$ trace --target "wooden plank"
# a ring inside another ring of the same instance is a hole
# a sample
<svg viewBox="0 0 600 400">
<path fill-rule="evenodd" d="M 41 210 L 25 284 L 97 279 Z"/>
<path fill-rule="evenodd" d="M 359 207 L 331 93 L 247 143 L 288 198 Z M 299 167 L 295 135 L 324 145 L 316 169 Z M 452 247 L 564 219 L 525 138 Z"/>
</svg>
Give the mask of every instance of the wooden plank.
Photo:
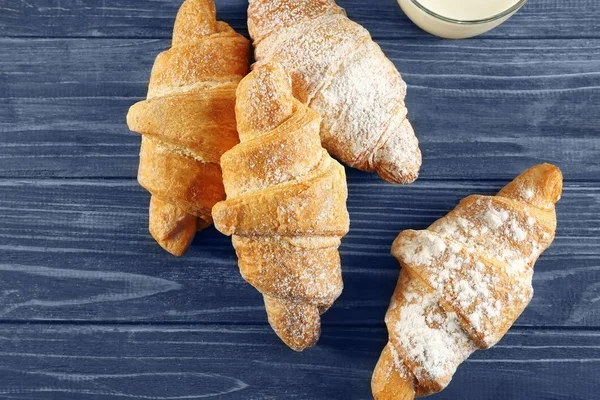
<svg viewBox="0 0 600 400">
<path fill-rule="evenodd" d="M 218 396 L 225 399 L 370 399 L 370 377 L 387 335 L 383 329 L 351 328 L 329 328 L 324 330 L 318 346 L 299 354 L 284 347 L 267 327 L 171 326 L 129 326 L 13 325 L 0 325 L 0 361 L 4 367 L 0 369 L 0 395 L 8 399 L 119 399 L 124 397 L 138 399 L 193 399 Z M 516 400 L 541 399 L 565 400 L 588 399 L 597 389 L 597 372 L 600 367 L 600 332 L 519 331 L 513 329 L 494 349 L 477 352 L 460 367 L 448 388 L 430 399 L 487 400 L 505 398 Z"/>
<path fill-rule="evenodd" d="M 399 229 L 424 227 L 453 207 L 460 198 L 472 192 L 493 192 L 522 169 L 538 161 L 554 161 L 562 167 L 568 180 L 560 207 L 557 241 L 536 266 L 534 301 L 507 336 L 493 351 L 479 352 L 461 367 L 449 389 L 432 399 L 588 399 L 597 392 L 597 374 L 600 364 L 600 254 L 598 250 L 599 159 L 600 49 L 598 41 L 587 40 L 600 37 L 600 10 L 594 0 L 531 2 L 504 26 L 479 39 L 457 42 L 439 41 L 420 31 L 405 18 L 393 0 L 382 0 L 377 6 L 358 0 L 339 1 L 353 18 L 369 28 L 409 82 L 409 112 L 421 141 L 425 160 L 421 180 L 409 187 L 390 186 L 372 175 L 349 171 L 351 230 L 342 247 L 345 294 L 325 316 L 320 346 L 299 355 L 286 349 L 267 326 L 260 295 L 240 278 L 229 239 L 210 229 L 200 234 L 187 257 L 176 259 L 164 253 L 147 234 L 147 195 L 134 181 L 140 139 L 127 131 L 123 120 L 128 106 L 143 97 L 155 53 L 167 47 L 179 0 L 83 2 L 79 0 L 0 0 L 0 37 L 29 39 L 0 39 L 0 229 L 0 397 L 24 399 L 161 399 L 213 397 L 263 399 L 370 399 L 369 376 L 387 336 L 381 322 L 399 270 L 388 250 Z M 245 0 L 218 0 L 219 15 L 245 34 Z M 40 40 L 35 37 L 66 37 L 70 40 Z M 77 178 L 126 178 L 86 180 Z"/>
<path fill-rule="evenodd" d="M 41 320 L 226 322 L 266 323 L 261 296 L 240 278 L 230 240 L 211 228 L 199 234 L 190 251 L 182 258 L 174 258 L 158 247 L 147 232 L 147 213 L 148 195 L 132 181 L 33 180 L 29 181 L 0 180 L 0 269 L 4 286 L 0 319 L 11 321 Z M 397 279 L 399 265 L 389 254 L 391 243 L 401 229 L 425 227 L 454 207 L 459 200 L 470 193 L 493 193 L 505 182 L 434 182 L 420 181 L 408 187 L 382 184 L 361 174 L 351 173 L 349 186 L 351 230 L 341 246 L 345 289 L 339 301 L 324 317 L 324 325 L 381 325 Z M 534 279 L 535 295 L 533 302 L 518 322 L 518 326 L 577 326 L 600 327 L 600 255 L 598 251 L 600 216 L 594 209 L 600 202 L 600 189 L 597 184 L 567 183 L 558 211 L 559 227 L 556 241 L 538 262 Z"/>
<path fill-rule="evenodd" d="M 160 1 L 138 0 L 104 0 L 100 2 L 82 2 L 78 0 L 3 0 L 0 15 L 0 37 L 116 37 L 167 38 L 171 36 L 173 21 L 181 0 Z M 568 38 L 579 37 L 598 38 L 600 30 L 600 11 L 595 0 L 546 0 L 542 1 L 531 1 L 505 24 L 484 35 L 485 38 Z M 375 38 L 432 38 L 409 21 L 394 0 L 379 1 L 376 8 L 369 2 L 358 0 L 339 0 L 339 4 L 346 9 L 349 16 L 366 27 Z M 219 18 L 228 22 L 240 32 L 246 33 L 246 11 L 247 1 L 239 0 L 216 0 Z"/>
<path fill-rule="evenodd" d="M 584 40 L 512 40 L 436 42 L 421 40 L 408 43 L 384 40 L 383 47 L 402 72 L 409 85 L 407 102 L 411 119 L 421 143 L 424 159 L 421 177 L 425 179 L 509 179 L 529 165 L 543 161 L 556 162 L 570 179 L 598 179 L 600 175 L 600 114 L 596 111 L 600 100 L 600 42 Z M 0 143 L 0 177 L 135 177 L 139 138 L 127 130 L 124 121 L 128 107 L 144 96 L 150 69 L 155 55 L 169 44 L 167 40 L 58 40 L 5 39 L 0 42 L 8 51 L 10 62 L 0 62 L 0 129 L 3 139 Z"/>
<path fill-rule="evenodd" d="M 551 93 L 569 92 L 572 96 L 582 89 L 589 90 L 598 85 L 600 58 L 600 41 L 543 39 L 530 40 L 435 41 L 416 39 L 409 41 L 382 40 L 380 44 L 385 53 L 392 59 L 410 87 L 451 91 L 477 92 L 480 96 L 501 93 L 531 99 Z M 6 61 L 0 62 L 0 98 L 77 97 L 90 97 L 107 96 L 139 98 L 145 96 L 149 76 L 156 54 L 170 47 L 170 39 L 13 39 L 0 39 L 0 46 L 7 56 Z"/>
</svg>

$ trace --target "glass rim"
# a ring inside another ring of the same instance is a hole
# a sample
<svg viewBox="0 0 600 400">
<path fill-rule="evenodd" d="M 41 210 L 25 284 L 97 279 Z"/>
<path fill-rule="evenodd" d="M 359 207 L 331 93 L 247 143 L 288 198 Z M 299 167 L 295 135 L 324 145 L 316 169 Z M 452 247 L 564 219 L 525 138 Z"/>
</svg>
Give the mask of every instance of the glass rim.
<svg viewBox="0 0 600 400">
<path fill-rule="evenodd" d="M 412 3 L 423 11 L 435 18 L 439 19 L 446 22 L 458 24 L 463 24 L 467 25 L 472 24 L 481 24 L 491 22 L 505 17 L 516 11 L 522 7 L 528 0 L 520 0 L 515 4 L 509 8 L 499 13 L 494 15 L 487 18 L 474 20 L 462 20 L 446 17 L 439 14 L 422 5 L 418 0 L 411 0 Z"/>
</svg>

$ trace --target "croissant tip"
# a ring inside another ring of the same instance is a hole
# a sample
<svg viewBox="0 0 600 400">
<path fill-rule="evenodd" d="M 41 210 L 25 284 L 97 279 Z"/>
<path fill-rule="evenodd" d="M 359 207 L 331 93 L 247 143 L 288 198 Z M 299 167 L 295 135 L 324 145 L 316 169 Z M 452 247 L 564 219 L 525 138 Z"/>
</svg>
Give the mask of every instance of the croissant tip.
<svg viewBox="0 0 600 400">
<path fill-rule="evenodd" d="M 375 172 L 384 180 L 390 183 L 396 184 L 407 185 L 413 183 L 419 177 L 420 163 L 414 163 L 414 165 L 398 164 L 391 162 L 383 162 L 375 165 Z"/>
<path fill-rule="evenodd" d="M 406 185 L 413 183 L 419 176 L 420 169 L 422 164 L 422 156 L 417 144 L 415 144 L 414 153 L 410 158 L 400 160 L 394 157 L 390 157 L 384 147 L 378 151 L 388 155 L 380 158 L 375 165 L 375 169 L 381 178 L 390 183 Z"/>
<path fill-rule="evenodd" d="M 519 200 L 525 203 L 547 210 L 551 210 L 561 197 L 563 184 L 563 177 L 561 171 L 557 166 L 547 163 L 543 163 L 531 167 L 523 172 L 501 190 L 498 194 L 500 196 Z"/>
<path fill-rule="evenodd" d="M 552 202 L 555 203 L 559 201 L 562 193 L 563 183 L 563 176 L 561 170 L 557 166 L 550 164 L 542 164 L 544 171 L 545 179 L 547 188 L 547 192 Z"/>
<path fill-rule="evenodd" d="M 169 246 L 169 243 L 165 243 L 159 242 L 158 243 L 161 247 L 162 248 L 170 254 L 176 257 L 182 257 L 185 253 L 187 251 L 187 247 L 183 249 L 178 248 Z"/>
<path fill-rule="evenodd" d="M 320 335 L 315 335 L 317 336 L 312 337 L 307 340 L 299 341 L 295 341 L 287 340 L 280 336 L 279 336 L 284 343 L 291 349 L 297 352 L 301 352 L 309 348 L 314 346 L 318 341 Z"/>
<path fill-rule="evenodd" d="M 407 185 L 415 182 L 418 177 L 418 171 L 398 176 L 389 175 L 384 172 L 379 171 L 378 173 L 381 178 L 388 182 L 395 184 Z"/>
<path fill-rule="evenodd" d="M 557 182 L 560 182 L 562 185 L 563 177 L 562 172 L 558 166 L 548 163 L 542 163 L 544 164 L 540 164 L 533 167 L 531 168 L 539 168 L 542 172 L 547 178 Z"/>
<path fill-rule="evenodd" d="M 301 352 L 316 345 L 320 337 L 320 327 L 310 332 L 303 331 L 299 326 L 295 328 L 296 333 L 302 330 L 301 334 L 296 334 L 290 331 L 290 327 L 282 327 L 277 323 L 270 321 L 270 325 L 280 339 L 291 349 L 297 352 Z"/>
<path fill-rule="evenodd" d="M 211 214 L 213 219 L 213 223 L 216 229 L 224 235 L 229 236 L 234 233 L 234 225 L 231 220 L 231 216 L 229 214 L 230 210 L 225 201 L 222 201 L 217 203 L 213 206 Z"/>
<path fill-rule="evenodd" d="M 271 297 L 264 295 L 264 299 L 269 323 L 277 335 L 287 346 L 296 351 L 302 351 L 316 344 L 320 336 L 320 313 L 318 308 L 310 303 L 289 301 Z"/>
<path fill-rule="evenodd" d="M 140 105 L 138 105 L 142 102 L 137 102 L 129 107 L 126 117 L 126 123 L 128 127 L 131 131 L 137 132 L 139 128 L 139 121 L 138 121 Z"/>
<path fill-rule="evenodd" d="M 198 226 L 198 218 L 175 205 L 166 202 L 153 195 L 150 202 L 149 219 L 149 231 L 158 244 L 166 251 L 175 256 L 181 256 L 186 252 L 194 237 Z"/>
<path fill-rule="evenodd" d="M 248 133 L 249 134 L 269 131 L 283 122 L 292 114 L 295 101 L 293 95 L 291 78 L 282 65 L 275 63 L 266 63 L 256 67 L 239 83 L 236 93 L 236 111 L 238 131 L 242 142 Z"/>
<path fill-rule="evenodd" d="M 548 163 L 541 163 L 543 164 L 534 165 L 522 173 L 524 174 L 533 171 L 538 174 L 544 176 L 562 180 L 562 173 L 559 167 L 555 165 Z"/>
<path fill-rule="evenodd" d="M 150 228 L 150 232 L 152 236 L 159 245 L 159 246 L 170 254 L 176 257 L 180 257 L 184 255 L 191 244 L 191 240 L 183 242 L 177 239 L 173 239 L 161 237 L 154 231 Z"/>
<path fill-rule="evenodd" d="M 394 359 L 394 351 L 390 342 L 384 348 L 372 376 L 371 385 L 372 393 L 375 400 L 413 400 L 415 396 L 415 391 L 413 382 L 409 379 L 406 371 L 398 370 L 399 366 Z"/>
<path fill-rule="evenodd" d="M 176 17 L 173 32 L 172 45 L 177 46 L 199 37 L 215 33 L 217 29 L 216 22 L 216 8 L 213 0 L 185 0 L 180 7 Z"/>
</svg>

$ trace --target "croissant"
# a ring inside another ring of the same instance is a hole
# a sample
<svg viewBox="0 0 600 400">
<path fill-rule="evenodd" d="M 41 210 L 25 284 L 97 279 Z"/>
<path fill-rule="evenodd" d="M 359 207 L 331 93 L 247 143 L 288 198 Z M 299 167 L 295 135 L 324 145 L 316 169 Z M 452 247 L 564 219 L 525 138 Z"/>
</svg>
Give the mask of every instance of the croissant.
<svg viewBox="0 0 600 400">
<path fill-rule="evenodd" d="M 225 198 L 219 161 L 221 155 L 239 142 L 235 122 L 235 91 L 238 83 L 248 71 L 250 42 L 232 30 L 226 23 L 217 20 L 213 0 L 186 0 L 178 12 L 174 27 L 172 48 L 158 55 L 151 73 L 147 99 L 132 106 L 127 116 L 127 122 L 130 129 L 142 134 L 138 182 L 151 193 L 149 224 L 151 234 L 164 249 L 175 255 L 183 255 L 197 231 L 211 224 L 211 206 Z"/>
<path fill-rule="evenodd" d="M 392 182 L 409 183 L 416 180 L 421 163 L 421 155 L 413 129 L 407 118 L 405 103 L 406 85 L 393 64 L 371 38 L 367 30 L 347 18 L 343 9 L 337 6 L 334 0 L 249 0 L 248 27 L 255 46 L 256 67 L 272 61 L 279 63 L 292 75 L 294 95 L 322 115 L 321 136 L 323 146 L 334 156 L 349 166 L 367 171 L 377 171 L 381 177 Z"/>
<path fill-rule="evenodd" d="M 299 351 L 315 344 L 320 334 L 320 314 L 326 311 L 341 293 L 343 287 L 338 249 L 341 239 L 349 230 L 349 217 L 346 207 L 347 191 L 344 168 L 321 147 L 319 135 L 320 115 L 293 98 L 290 77 L 280 65 L 263 64 L 242 80 L 237 90 L 236 115 L 241 143 L 220 157 L 227 200 L 216 204 L 212 211 L 216 228 L 226 235 L 230 235 L 238 257 L 241 275 L 263 295 L 269 322 L 276 333 L 290 348 Z"/>
<path fill-rule="evenodd" d="M 424 396 L 440 391 L 448 385 L 458 365 L 477 349 L 487 349 L 498 342 L 526 307 L 533 295 L 532 283 L 533 265 L 539 256 L 553 241 L 556 227 L 555 203 L 560 199 L 562 188 L 562 174 L 556 166 L 542 163 L 527 170 L 506 186 L 495 196 L 472 195 L 466 198 L 452 211 L 425 230 L 407 230 L 400 233 L 393 244 L 392 252 L 402 266 L 399 280 L 385 319 L 389 334 L 389 340 L 382 353 L 372 378 L 372 390 L 376 400 L 411 400 L 416 396 Z"/>
</svg>

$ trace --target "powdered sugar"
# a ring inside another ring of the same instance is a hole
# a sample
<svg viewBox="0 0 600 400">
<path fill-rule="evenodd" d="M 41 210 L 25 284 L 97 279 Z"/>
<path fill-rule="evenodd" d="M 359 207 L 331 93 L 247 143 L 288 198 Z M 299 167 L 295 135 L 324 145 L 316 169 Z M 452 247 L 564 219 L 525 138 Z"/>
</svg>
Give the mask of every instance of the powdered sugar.
<svg viewBox="0 0 600 400">
<path fill-rule="evenodd" d="M 297 351 L 315 344 L 319 333 L 319 314 L 331 306 L 342 290 L 340 262 L 337 249 L 341 238 L 348 230 L 348 216 L 345 204 L 347 192 L 343 167 L 329 156 L 319 143 L 319 115 L 292 97 L 290 77 L 280 64 L 259 66 L 239 84 L 237 95 L 236 113 L 241 143 L 222 155 L 221 164 L 228 199 L 212 208 L 216 229 L 232 235 L 242 276 L 264 295 L 270 324 L 284 342 Z"/>
<path fill-rule="evenodd" d="M 510 233 L 515 240 L 520 242 L 526 239 L 527 235 L 526 231 L 522 229 L 522 228 L 517 221 L 513 220 L 509 223 L 509 227 L 511 231 Z"/>
<path fill-rule="evenodd" d="M 446 375 L 449 363 L 456 355 L 456 336 L 451 333 L 460 333 L 460 328 L 455 319 L 450 319 L 449 328 L 450 334 L 435 328 L 431 328 L 427 321 L 426 308 L 434 305 L 433 296 L 428 295 L 420 299 L 419 303 L 410 304 L 405 306 L 400 314 L 400 318 L 395 326 L 395 335 L 402 340 L 403 348 L 407 351 L 410 358 L 415 360 L 419 365 L 416 371 L 417 375 L 421 375 L 425 371 L 435 379 Z M 446 322 L 441 314 L 437 314 L 436 320 Z M 433 319 L 430 315 L 429 320 Z M 419 370 L 421 367 L 424 371 Z"/>
<path fill-rule="evenodd" d="M 344 15 L 344 11 L 335 5 L 334 1 L 308 1 L 286 0 L 273 1 L 271 0 L 250 0 L 248 11 L 248 26 L 251 35 L 256 42 L 260 42 L 264 38 L 272 32 L 276 32 L 288 27 L 316 18 L 321 15 L 331 15 L 340 14 Z"/>
<path fill-rule="evenodd" d="M 403 249 L 405 258 L 404 259 L 405 262 L 411 264 L 429 264 L 435 261 L 445 250 L 446 246 L 442 239 L 437 236 L 428 234 L 428 232 L 422 231 L 416 233 L 415 240 L 408 243 L 407 247 Z"/>
<path fill-rule="evenodd" d="M 402 295 L 406 301 L 397 311 L 397 319 L 390 327 L 392 337 L 398 341 L 397 343 L 411 367 L 411 371 L 421 383 L 443 388 L 449 381 L 456 368 L 475 348 L 459 324 L 458 317 L 455 313 L 447 312 L 439 306 L 439 300 L 434 293 L 426 293 L 414 281 L 409 283 L 403 288 Z"/>
<path fill-rule="evenodd" d="M 522 191 L 522 197 L 526 200 L 530 200 L 534 197 L 535 193 L 533 189 L 529 187 L 524 187 Z"/>
<path fill-rule="evenodd" d="M 533 272 L 532 265 L 543 250 L 549 246 L 555 227 L 554 209 L 537 209 L 521 200 L 528 194 L 521 185 L 508 185 L 499 196 L 471 196 L 463 200 L 458 207 L 423 231 L 403 231 L 395 240 L 392 251 L 403 267 L 398 287 L 407 303 L 393 304 L 386 317 L 392 343 L 396 344 L 409 369 L 418 381 L 418 394 L 425 395 L 443 388 L 463 356 L 468 355 L 467 347 L 489 348 L 499 340 L 529 302 L 533 293 L 531 283 Z M 537 180 L 522 179 L 522 181 L 542 185 L 548 181 L 533 173 Z M 441 314 L 455 319 L 450 320 L 437 314 L 430 314 L 431 309 L 441 310 Z M 537 197 L 542 191 L 538 188 L 530 188 Z M 462 340 L 466 341 L 465 347 L 456 346 Z"/>
<path fill-rule="evenodd" d="M 257 66 L 270 62 L 280 63 L 293 74 L 294 92 L 299 99 L 321 113 L 323 118 L 321 133 L 323 146 L 336 157 L 351 166 L 368 170 L 377 170 L 383 178 L 398 182 L 408 183 L 415 180 L 422 161 L 417 141 L 411 126 L 406 119 L 407 112 L 404 103 L 406 86 L 394 66 L 371 39 L 368 32 L 359 25 L 349 20 L 331 0 L 316 2 L 282 0 L 274 2 L 256 0 L 251 2 L 249 10 L 250 30 L 255 41 Z"/>
<path fill-rule="evenodd" d="M 496 229 L 503 225 L 508 218 L 508 212 L 504 210 L 499 211 L 493 208 L 489 208 L 483 216 L 483 222 L 491 229 Z"/>
</svg>

